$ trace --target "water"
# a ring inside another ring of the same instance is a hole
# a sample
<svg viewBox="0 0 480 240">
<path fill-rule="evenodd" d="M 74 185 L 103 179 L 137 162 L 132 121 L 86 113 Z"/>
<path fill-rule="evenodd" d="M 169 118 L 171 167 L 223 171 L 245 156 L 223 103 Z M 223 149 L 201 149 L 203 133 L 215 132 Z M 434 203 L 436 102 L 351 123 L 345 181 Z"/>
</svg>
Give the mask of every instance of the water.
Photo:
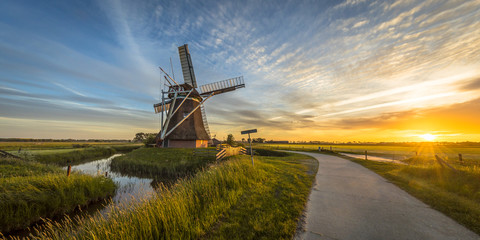
<svg viewBox="0 0 480 240">
<path fill-rule="evenodd" d="M 407 165 L 404 162 L 387 158 L 374 156 L 368 155 L 367 159 L 372 161 L 385 162 L 397 163 L 398 164 Z M 338 153 L 345 156 L 353 157 L 354 158 L 365 159 L 365 155 L 360 154 L 344 153 Z"/>
</svg>

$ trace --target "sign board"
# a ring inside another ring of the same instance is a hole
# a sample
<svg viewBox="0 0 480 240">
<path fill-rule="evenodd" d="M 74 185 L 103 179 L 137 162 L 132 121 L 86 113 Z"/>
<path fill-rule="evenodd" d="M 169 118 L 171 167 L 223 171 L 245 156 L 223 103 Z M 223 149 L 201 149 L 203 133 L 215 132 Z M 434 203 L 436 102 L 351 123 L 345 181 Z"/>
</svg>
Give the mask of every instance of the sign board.
<svg viewBox="0 0 480 240">
<path fill-rule="evenodd" d="M 257 131 L 257 129 L 253 129 L 249 130 L 241 131 L 242 136 L 243 134 L 256 133 Z"/>
</svg>

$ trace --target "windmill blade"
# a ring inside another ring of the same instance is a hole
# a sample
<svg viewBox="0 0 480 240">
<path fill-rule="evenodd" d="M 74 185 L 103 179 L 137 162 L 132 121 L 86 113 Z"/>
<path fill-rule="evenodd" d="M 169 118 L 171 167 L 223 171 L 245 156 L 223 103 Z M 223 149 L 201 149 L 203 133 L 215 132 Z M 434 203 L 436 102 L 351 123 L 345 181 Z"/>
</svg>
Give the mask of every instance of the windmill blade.
<svg viewBox="0 0 480 240">
<path fill-rule="evenodd" d="M 167 100 L 166 102 L 165 100 L 165 104 L 159 103 L 153 105 L 154 107 L 155 113 L 160 113 L 169 109 L 170 107 L 170 103 L 171 105 L 172 100 Z"/>
<path fill-rule="evenodd" d="M 239 88 L 244 88 L 245 86 L 243 76 L 239 76 L 241 77 L 237 77 L 213 83 L 207 84 L 200 86 L 201 93 L 199 93 L 203 96 L 204 95 L 208 95 L 213 94 L 215 95 L 227 92 L 233 91 Z"/>
<path fill-rule="evenodd" d="M 188 84 L 194 88 L 197 88 L 197 85 L 195 77 L 192 63 L 190 54 L 188 48 L 188 44 L 185 44 L 185 45 L 178 47 L 181 66 L 185 83 Z"/>
</svg>

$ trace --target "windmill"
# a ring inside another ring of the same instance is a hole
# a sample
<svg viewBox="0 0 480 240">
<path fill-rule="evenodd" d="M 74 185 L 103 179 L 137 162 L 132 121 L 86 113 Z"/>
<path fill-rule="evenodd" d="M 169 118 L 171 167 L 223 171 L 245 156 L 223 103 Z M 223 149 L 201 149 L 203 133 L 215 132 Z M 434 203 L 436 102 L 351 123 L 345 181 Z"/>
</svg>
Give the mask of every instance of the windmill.
<svg viewBox="0 0 480 240">
<path fill-rule="evenodd" d="M 204 108 L 204 103 L 213 96 L 245 87 L 243 76 L 232 78 L 217 82 L 203 85 L 198 88 L 191 59 L 187 43 L 185 45 L 178 47 L 179 54 L 184 81 L 184 83 L 180 84 L 172 78 L 161 68 L 159 69 L 166 75 L 164 76 L 168 89 L 166 91 L 162 89 L 162 99 L 160 103 L 154 104 L 155 113 L 161 113 L 161 127 L 160 131 L 157 135 L 156 140 L 158 147 L 175 147 L 188 148 L 207 147 L 210 139 L 210 134 Z"/>
</svg>

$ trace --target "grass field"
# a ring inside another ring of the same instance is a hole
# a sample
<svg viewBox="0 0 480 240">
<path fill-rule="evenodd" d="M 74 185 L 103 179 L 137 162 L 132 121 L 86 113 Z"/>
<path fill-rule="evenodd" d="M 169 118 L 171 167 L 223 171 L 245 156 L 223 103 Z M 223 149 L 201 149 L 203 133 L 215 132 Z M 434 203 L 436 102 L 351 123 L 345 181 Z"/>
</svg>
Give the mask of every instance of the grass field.
<svg viewBox="0 0 480 240">
<path fill-rule="evenodd" d="M 144 200 L 125 208 L 119 208 L 111 212 L 109 216 L 98 216 L 67 221 L 57 226 L 51 225 L 37 238 L 42 239 L 227 239 L 231 238 L 240 239 L 291 239 L 295 232 L 298 220 L 304 208 L 318 166 L 315 160 L 307 156 L 294 154 L 281 157 L 263 156 L 255 157 L 255 167 L 252 166 L 248 156 L 233 157 L 225 161 L 199 172 L 193 177 L 181 180 L 169 188 L 165 187 L 161 188 L 156 196 L 148 200 Z"/>
<path fill-rule="evenodd" d="M 112 180 L 101 176 L 94 177 L 73 173 L 69 178 L 61 168 L 36 162 L 5 158 L 0 158 L 0 231 L 5 233 L 12 230 L 24 228 L 44 218 L 50 218 L 71 211 L 78 206 L 81 206 L 113 194 L 115 190 L 115 185 Z"/>
<path fill-rule="evenodd" d="M 480 235 L 480 167 L 470 164 L 449 163 L 457 170 L 453 170 L 447 167 L 442 167 L 436 163 L 424 158 L 414 159 L 409 159 L 410 165 L 406 166 L 385 162 L 378 162 L 358 159 L 342 156 L 366 167 L 379 174 L 417 198 L 455 220 Z"/>
</svg>

